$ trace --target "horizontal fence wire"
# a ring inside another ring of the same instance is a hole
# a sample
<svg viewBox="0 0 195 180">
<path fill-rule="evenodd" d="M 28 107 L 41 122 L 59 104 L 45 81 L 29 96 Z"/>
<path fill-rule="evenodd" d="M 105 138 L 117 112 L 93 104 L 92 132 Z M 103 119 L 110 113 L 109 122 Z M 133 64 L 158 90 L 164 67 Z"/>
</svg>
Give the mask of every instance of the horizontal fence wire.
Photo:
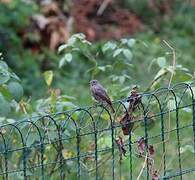
<svg viewBox="0 0 195 180">
<path fill-rule="evenodd" d="M 110 108 L 103 105 L 99 105 L 80 107 L 70 110 L 53 114 L 45 114 L 32 117 L 12 123 L 4 124 L 0 124 L 0 175 L 1 179 L 82 179 L 86 178 L 93 179 L 151 179 L 155 180 L 160 179 L 193 179 L 195 175 L 195 110 L 194 93 L 195 87 L 193 83 L 181 83 L 169 88 L 162 88 L 150 93 L 140 93 L 136 90 L 132 90 L 128 98 L 112 102 L 116 112 L 112 114 Z"/>
</svg>

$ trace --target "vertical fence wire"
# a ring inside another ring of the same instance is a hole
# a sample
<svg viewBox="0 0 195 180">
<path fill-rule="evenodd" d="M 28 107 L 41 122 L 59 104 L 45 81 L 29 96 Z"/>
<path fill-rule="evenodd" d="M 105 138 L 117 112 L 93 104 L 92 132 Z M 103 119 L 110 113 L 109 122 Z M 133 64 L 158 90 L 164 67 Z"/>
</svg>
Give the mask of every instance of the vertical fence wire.
<svg viewBox="0 0 195 180">
<path fill-rule="evenodd" d="M 182 171 L 181 158 L 181 154 L 180 150 L 181 146 L 180 141 L 180 137 L 179 122 L 179 111 L 178 107 L 179 109 L 178 104 L 179 106 L 175 92 L 172 90 L 170 90 L 174 97 L 176 113 L 176 128 L 177 140 L 177 144 L 178 158 L 178 162 L 180 175 L 180 179 L 182 180 Z"/>
<path fill-rule="evenodd" d="M 80 132 L 80 128 L 78 127 L 76 127 L 76 132 L 77 146 L 76 145 L 77 149 L 77 176 L 78 180 L 80 180 L 81 176 L 81 172 L 80 161 L 80 139 L 81 141 Z"/>
<path fill-rule="evenodd" d="M 194 146 L 193 144 L 194 150 L 194 159 L 195 157 L 195 104 L 194 93 L 192 87 L 189 85 L 188 85 L 190 92 L 192 103 L 192 122 L 193 126 L 192 124 L 193 134 L 193 142 Z"/>
<path fill-rule="evenodd" d="M 153 95 L 155 98 L 158 104 L 158 106 L 160 113 L 161 130 L 161 138 L 163 149 L 162 147 L 163 154 L 162 152 L 163 164 L 163 174 L 165 177 L 166 171 L 166 151 L 165 142 L 165 138 L 164 123 L 164 116 L 163 111 L 160 100 L 158 98 L 154 93 Z"/>
<path fill-rule="evenodd" d="M 111 132 L 112 147 L 112 179 L 115 180 L 115 156 L 114 152 L 115 154 L 114 140 L 114 123 L 110 114 L 109 113 L 110 117 L 108 118 L 110 118 Z"/>
<path fill-rule="evenodd" d="M 145 140 L 146 152 L 148 152 L 148 135 L 147 120 L 148 120 L 147 115 L 147 110 L 146 112 L 144 108 L 144 130 L 145 136 L 144 134 L 145 139 L 144 137 Z M 147 157 L 146 163 L 147 161 L 146 165 L 147 169 L 147 173 L 146 171 L 147 175 L 146 176 L 147 180 L 149 180 L 149 163 L 147 155 L 148 157 L 148 153 L 146 153 L 146 159 Z"/>
<path fill-rule="evenodd" d="M 132 158 L 132 144 L 131 135 L 129 131 L 129 143 L 128 141 L 129 149 L 129 165 L 130 169 L 129 170 L 129 176 L 130 180 L 132 180 L 132 176 L 133 172 L 132 167 L 133 169 Z"/>
<path fill-rule="evenodd" d="M 5 152 L 4 153 L 5 165 L 4 163 L 5 169 L 5 179 L 7 180 L 8 178 L 8 157 L 7 156 L 8 154 L 6 142 L 4 136 L 2 132 L 0 132 L 1 136 L 3 140 L 3 144 Z M 4 175 L 3 176 L 4 178 Z"/>
</svg>

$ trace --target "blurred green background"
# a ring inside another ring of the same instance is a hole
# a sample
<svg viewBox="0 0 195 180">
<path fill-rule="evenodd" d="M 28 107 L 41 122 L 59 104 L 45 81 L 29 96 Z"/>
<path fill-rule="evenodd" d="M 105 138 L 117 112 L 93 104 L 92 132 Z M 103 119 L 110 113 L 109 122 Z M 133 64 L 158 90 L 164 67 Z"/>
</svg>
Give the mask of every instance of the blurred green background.
<svg viewBox="0 0 195 180">
<path fill-rule="evenodd" d="M 161 87 L 167 87 L 171 81 L 172 84 L 180 82 L 190 82 L 194 80 L 195 76 L 194 70 L 195 64 L 194 58 L 195 54 L 194 48 L 195 46 L 195 0 L 157 0 L 123 0 L 119 1 L 115 0 L 61 0 L 57 1 L 45 0 L 0 0 L 0 56 L 1 60 L 0 67 L 0 71 L 1 75 L 0 80 L 0 123 L 14 122 L 18 119 L 51 113 L 59 112 L 81 106 L 94 104 L 89 91 L 89 81 L 92 79 L 98 79 L 105 87 L 113 100 L 118 100 L 128 96 L 133 85 L 139 86 L 139 92 L 151 91 Z M 176 54 L 176 64 L 174 65 L 173 51 L 168 45 L 174 49 Z M 185 118 L 189 118 L 189 114 L 186 114 Z M 170 80 L 172 74 L 174 79 Z M 167 102 L 171 99 L 167 98 Z M 153 132 L 158 132 L 157 129 Z"/>
</svg>

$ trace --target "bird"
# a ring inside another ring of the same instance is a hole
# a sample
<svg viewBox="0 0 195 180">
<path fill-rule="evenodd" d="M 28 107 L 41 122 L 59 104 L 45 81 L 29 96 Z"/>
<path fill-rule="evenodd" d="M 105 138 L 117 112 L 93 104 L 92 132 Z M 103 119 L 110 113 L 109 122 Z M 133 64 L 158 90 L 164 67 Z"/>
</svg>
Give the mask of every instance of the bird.
<svg viewBox="0 0 195 180">
<path fill-rule="evenodd" d="M 90 83 L 90 90 L 95 100 L 103 104 L 108 104 L 111 109 L 114 114 L 115 112 L 115 111 L 113 107 L 112 103 L 106 91 L 102 85 L 100 84 L 98 80 L 91 80 Z"/>
</svg>

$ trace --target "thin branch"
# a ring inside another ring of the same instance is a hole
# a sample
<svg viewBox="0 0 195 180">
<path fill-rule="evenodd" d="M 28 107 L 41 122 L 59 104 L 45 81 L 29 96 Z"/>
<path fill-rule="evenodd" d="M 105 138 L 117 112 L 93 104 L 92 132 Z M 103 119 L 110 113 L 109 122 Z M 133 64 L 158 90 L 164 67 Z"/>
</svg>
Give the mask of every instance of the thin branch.
<svg viewBox="0 0 195 180">
<path fill-rule="evenodd" d="M 142 174 L 147 162 L 148 154 L 146 153 L 145 159 L 142 167 L 138 176 L 136 180 L 139 180 Z"/>
<path fill-rule="evenodd" d="M 98 17 L 99 16 L 102 15 L 105 10 L 106 9 L 108 5 L 112 0 L 104 0 L 100 7 L 99 8 L 97 12 Z"/>
<path fill-rule="evenodd" d="M 172 71 L 168 86 L 169 89 L 173 78 L 176 67 L 176 56 L 175 49 L 165 40 L 162 41 L 171 49 L 173 56 L 172 61 L 173 71 Z"/>
<path fill-rule="evenodd" d="M 164 76 L 168 74 L 168 71 L 164 71 L 161 75 L 156 78 L 152 80 L 147 88 L 144 92 L 145 92 L 149 91 L 152 86 L 157 82 L 159 81 L 157 80 L 159 80 Z"/>
<path fill-rule="evenodd" d="M 168 86 L 168 88 L 170 88 L 174 74 L 176 67 L 176 56 L 175 49 L 165 40 L 162 41 L 171 49 L 173 55 L 172 60 L 173 71 L 172 71 Z M 169 131 L 171 127 L 170 126 L 171 117 L 170 112 L 171 114 L 170 107 L 170 102 L 168 102 L 168 110 L 169 108 L 168 117 L 168 131 Z M 165 157 L 166 153 L 166 148 L 164 153 L 163 151 L 163 155 L 160 162 L 160 166 L 158 172 L 161 170 L 163 162 L 163 158 Z M 169 142 L 169 135 L 170 135 L 169 133 L 167 139 L 162 142 L 164 143 Z"/>
</svg>

